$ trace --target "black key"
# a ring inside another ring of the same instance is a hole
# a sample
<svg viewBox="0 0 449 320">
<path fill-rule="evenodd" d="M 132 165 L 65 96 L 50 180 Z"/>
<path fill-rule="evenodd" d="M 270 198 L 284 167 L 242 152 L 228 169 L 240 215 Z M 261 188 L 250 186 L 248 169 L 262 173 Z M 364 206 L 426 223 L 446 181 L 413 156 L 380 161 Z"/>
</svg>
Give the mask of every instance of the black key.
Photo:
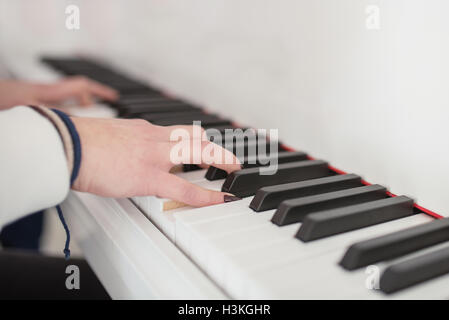
<svg viewBox="0 0 449 320">
<path fill-rule="evenodd" d="M 192 117 L 205 114 L 202 110 L 198 109 L 194 109 L 192 110 L 176 112 L 170 112 L 152 113 L 148 113 L 140 114 L 139 117 L 143 119 L 147 120 L 151 122 L 156 121 L 163 119 L 171 119 L 182 118 L 188 116 L 192 116 Z"/>
<path fill-rule="evenodd" d="M 171 100 L 172 101 L 176 101 L 183 102 L 179 100 L 175 100 L 163 95 L 162 93 L 158 91 L 153 89 L 154 93 L 155 94 L 131 94 L 120 96 L 120 97 L 117 102 L 122 104 L 133 103 L 147 102 Z"/>
<path fill-rule="evenodd" d="M 229 130 L 233 130 L 238 129 L 245 130 L 249 128 L 239 128 L 235 127 L 232 125 L 227 124 L 225 125 L 217 125 L 209 127 L 206 129 L 206 133 L 209 129 L 209 133 L 211 129 L 213 132 L 217 131 L 221 133 L 223 135 L 223 139 L 226 139 L 226 135 L 225 135 Z M 208 135 L 209 137 L 209 134 Z"/>
<path fill-rule="evenodd" d="M 128 110 L 133 108 L 137 109 L 141 109 L 146 107 L 146 106 L 150 107 L 168 105 L 180 105 L 178 104 L 186 105 L 190 105 L 186 103 L 178 100 L 173 100 L 166 98 L 159 98 L 159 97 L 156 99 L 139 100 L 135 101 L 127 101 L 122 103 L 118 103 L 118 107 L 121 111 L 121 109 Z"/>
<path fill-rule="evenodd" d="M 208 136 L 209 140 L 215 143 L 220 144 L 228 143 L 233 142 L 237 143 L 239 142 L 250 141 L 267 140 L 267 136 L 262 133 L 258 133 L 255 129 L 239 128 L 230 128 L 227 126 L 223 128 L 217 128 L 220 134 L 217 138 L 213 136 L 214 131 L 208 131 Z M 228 128 L 233 130 L 229 132 L 224 132 L 224 129 Z"/>
<path fill-rule="evenodd" d="M 121 87 L 117 87 L 111 86 L 118 91 L 119 91 L 120 95 L 131 94 L 148 94 L 154 91 L 151 90 L 151 89 L 145 86 L 139 86 Z"/>
<path fill-rule="evenodd" d="M 290 199 L 308 196 L 362 186 L 361 179 L 360 177 L 354 174 L 347 174 L 343 175 L 338 175 L 327 177 L 304 181 L 266 187 L 259 189 L 250 204 L 250 208 L 257 212 L 269 210 L 277 208 L 282 201 Z"/>
<path fill-rule="evenodd" d="M 261 175 L 260 168 L 250 168 L 232 172 L 226 179 L 222 187 L 222 191 L 230 193 L 240 197 L 244 197 L 252 195 L 256 193 L 256 191 L 262 187 L 297 181 L 301 181 L 330 175 L 332 174 L 328 167 L 328 163 L 321 160 L 312 160 L 308 161 L 301 161 L 282 164 L 278 165 L 277 170 L 274 174 L 268 175 Z"/>
<path fill-rule="evenodd" d="M 279 164 L 283 163 L 299 161 L 307 160 L 307 154 L 303 152 L 281 152 L 274 154 L 270 154 L 262 156 L 255 155 L 251 156 L 247 156 L 243 161 L 242 168 L 251 168 L 269 165 L 269 164 L 273 163 L 273 159 L 277 157 L 277 161 Z M 228 174 L 224 170 L 211 166 L 206 173 L 206 179 L 212 181 L 226 178 Z"/>
<path fill-rule="evenodd" d="M 235 155 L 237 147 L 238 148 L 243 148 L 243 152 L 246 156 L 247 155 L 259 152 L 258 151 L 257 146 L 253 146 L 258 142 L 256 141 L 250 141 L 253 142 L 248 144 L 248 140 L 243 143 L 237 144 L 230 149 L 234 149 L 230 151 L 232 151 Z M 221 178 L 213 179 L 215 180 L 220 179 L 224 179 L 227 175 L 226 171 L 214 167 L 210 167 L 207 172 L 211 171 L 218 175 L 217 176 L 217 177 L 224 174 L 225 175 Z M 196 165 L 187 164 L 183 165 L 183 171 L 186 172 L 192 171 L 199 170 L 202 168 Z M 206 172 L 206 176 L 207 178 L 207 174 Z M 250 145 L 250 147 L 247 146 Z"/>
<path fill-rule="evenodd" d="M 295 237 L 306 242 L 331 236 L 349 231 L 358 229 L 409 216 L 414 214 L 413 200 L 405 196 L 399 196 L 355 205 L 331 210 L 314 213 L 306 216 Z"/>
<path fill-rule="evenodd" d="M 182 101 L 176 100 L 172 100 L 165 97 L 158 93 L 153 94 L 155 95 L 152 94 L 148 95 L 149 94 L 141 95 L 129 95 L 121 96 L 118 101 L 114 102 L 113 103 L 114 107 L 119 108 L 124 108 L 128 105 L 136 104 L 137 105 L 142 104 L 146 104 L 165 103 L 169 101 L 173 103 L 183 103 Z"/>
<path fill-rule="evenodd" d="M 140 115 L 150 113 L 156 113 L 177 112 L 197 110 L 199 109 L 187 104 L 182 104 L 176 103 L 174 104 L 150 105 L 141 104 L 135 105 L 129 105 L 125 108 L 119 109 L 119 115 L 126 117 L 140 117 Z"/>
<path fill-rule="evenodd" d="M 381 291 L 390 294 L 409 287 L 423 282 L 449 273 L 449 248 L 444 248 L 406 260 L 392 265 L 386 268 L 380 278 L 379 286 Z"/>
<path fill-rule="evenodd" d="M 272 218 L 271 221 L 277 225 L 282 226 L 303 221 L 304 217 L 313 212 L 337 208 L 360 203 L 386 198 L 386 188 L 379 185 L 369 185 L 371 186 L 366 186 L 331 192 L 322 194 L 287 200 L 283 201 L 278 208 Z"/>
<path fill-rule="evenodd" d="M 229 120 L 221 118 L 215 115 L 211 114 L 207 114 L 203 115 L 193 116 L 188 116 L 180 118 L 174 119 L 163 119 L 152 122 L 154 124 L 163 126 L 178 125 L 192 125 L 194 121 L 201 121 L 201 127 L 207 127 L 217 125 L 230 125 L 231 123 Z"/>
<path fill-rule="evenodd" d="M 193 164 L 183 164 L 183 172 L 188 172 L 192 171 L 201 170 L 202 168 L 197 165 Z"/>
<path fill-rule="evenodd" d="M 266 157 L 272 153 L 279 154 L 278 150 L 280 148 L 279 144 L 274 144 L 273 146 L 267 141 L 261 141 L 254 140 L 250 141 L 239 142 L 234 144 L 217 144 L 232 152 L 237 158 L 241 160 L 247 158 L 253 158 L 258 156 L 261 157 Z M 254 160 L 249 160 L 252 162 Z M 273 147 L 273 150 L 270 148 Z M 298 161 L 302 159 L 296 160 Z"/>
<path fill-rule="evenodd" d="M 401 256 L 445 241 L 449 241 L 449 218 L 445 218 L 407 229 L 353 244 L 347 250 L 340 263 L 343 268 L 348 270 L 352 270 L 379 262 L 385 260 L 396 258 Z"/>
</svg>

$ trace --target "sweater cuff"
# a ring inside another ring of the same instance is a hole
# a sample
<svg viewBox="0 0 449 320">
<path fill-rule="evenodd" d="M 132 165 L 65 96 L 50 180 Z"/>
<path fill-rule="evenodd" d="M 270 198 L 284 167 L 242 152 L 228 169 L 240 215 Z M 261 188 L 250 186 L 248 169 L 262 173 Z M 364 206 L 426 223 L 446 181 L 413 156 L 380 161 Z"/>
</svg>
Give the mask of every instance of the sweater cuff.
<svg viewBox="0 0 449 320">
<path fill-rule="evenodd" d="M 71 174 L 73 170 L 74 157 L 73 144 L 70 134 L 67 127 L 58 115 L 50 109 L 42 106 L 29 106 L 40 114 L 49 120 L 57 130 L 61 138 L 63 144 L 65 156 L 66 156 L 68 169 L 69 174 Z"/>
<path fill-rule="evenodd" d="M 70 183 L 72 186 L 78 175 L 81 163 L 81 145 L 79 136 L 75 126 L 67 114 L 57 109 L 51 109 L 40 106 L 30 106 L 35 110 L 52 122 L 52 123 L 59 133 L 64 146 L 65 155 L 67 160 L 68 169 L 70 174 Z"/>
</svg>

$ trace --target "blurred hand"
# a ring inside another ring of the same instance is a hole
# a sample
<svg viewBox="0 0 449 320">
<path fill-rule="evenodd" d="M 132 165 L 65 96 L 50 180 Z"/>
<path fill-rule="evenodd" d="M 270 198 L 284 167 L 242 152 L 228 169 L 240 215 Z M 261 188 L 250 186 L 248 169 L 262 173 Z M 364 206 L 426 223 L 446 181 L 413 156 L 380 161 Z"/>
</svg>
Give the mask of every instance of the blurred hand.
<svg viewBox="0 0 449 320">
<path fill-rule="evenodd" d="M 76 190 L 108 197 L 123 197 L 155 195 L 185 203 L 194 206 L 202 206 L 223 203 L 226 193 L 208 190 L 204 189 L 168 172 L 174 165 L 170 160 L 170 152 L 172 147 L 179 142 L 169 141 L 172 130 L 180 128 L 187 130 L 192 138 L 194 126 L 173 126 L 167 127 L 155 126 L 143 120 L 105 119 L 79 118 L 74 117 L 72 119 L 79 133 L 82 146 L 82 161 L 79 175 L 72 187 Z M 233 154 L 217 145 L 207 141 L 201 141 L 201 150 L 207 147 L 220 152 L 231 159 L 233 164 L 222 164 L 214 163 L 213 165 L 229 172 L 240 170 L 240 163 Z M 191 163 L 191 159 L 185 161 Z M 193 137 L 190 142 L 194 142 Z"/>
<path fill-rule="evenodd" d="M 19 81 L 0 80 L 0 109 L 8 108 L 19 105 L 58 104 L 70 99 L 74 99 L 80 106 L 87 106 L 92 104 L 96 98 L 112 101 L 118 99 L 118 93 L 113 89 L 81 76 L 75 76 L 64 79 L 53 84 L 43 84 Z"/>
</svg>

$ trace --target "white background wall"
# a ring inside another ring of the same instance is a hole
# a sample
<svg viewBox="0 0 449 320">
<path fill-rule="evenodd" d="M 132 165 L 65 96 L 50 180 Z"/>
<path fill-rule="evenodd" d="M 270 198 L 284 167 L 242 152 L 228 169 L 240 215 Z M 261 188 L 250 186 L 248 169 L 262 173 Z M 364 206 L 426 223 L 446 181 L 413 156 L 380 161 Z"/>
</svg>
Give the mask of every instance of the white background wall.
<svg viewBox="0 0 449 320">
<path fill-rule="evenodd" d="M 449 66 L 448 23 L 449 2 L 445 0 L 195 0 L 188 1 L 162 0 L 141 1 L 109 0 L 63 1 L 59 0 L 0 0 L 0 53 L 6 56 L 29 56 L 39 52 L 78 52 L 91 53 L 111 59 L 138 72 L 143 77 L 169 90 L 234 118 L 241 123 L 266 128 L 279 128 L 282 140 L 293 147 L 304 150 L 316 157 L 325 159 L 343 170 L 360 174 L 369 181 L 386 185 L 395 193 L 404 193 L 417 199 L 419 203 L 441 214 L 449 215 L 449 204 L 446 199 L 449 182 L 448 149 L 449 92 L 448 88 Z M 81 31 L 66 31 L 64 9 L 67 4 L 78 4 L 81 10 Z M 367 5 L 378 5 L 380 9 L 380 30 L 368 30 L 365 25 Z"/>
</svg>

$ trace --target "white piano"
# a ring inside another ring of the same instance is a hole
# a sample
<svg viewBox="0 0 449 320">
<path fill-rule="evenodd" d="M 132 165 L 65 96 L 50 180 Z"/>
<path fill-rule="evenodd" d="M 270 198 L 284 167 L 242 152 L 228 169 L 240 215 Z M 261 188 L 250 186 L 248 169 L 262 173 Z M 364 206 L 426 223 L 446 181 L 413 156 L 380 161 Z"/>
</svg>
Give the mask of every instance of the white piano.
<svg viewBox="0 0 449 320">
<path fill-rule="evenodd" d="M 449 177 L 446 161 L 449 152 L 445 138 L 449 133 L 446 123 L 449 116 L 447 86 L 449 46 L 443 40 L 449 26 L 441 12 L 449 6 L 443 1 L 395 1 L 379 5 L 381 25 L 371 30 L 366 24 L 366 4 L 353 0 L 339 2 L 322 0 L 263 4 L 256 2 L 223 4 L 213 1 L 198 1 L 196 7 L 168 1 L 164 6 L 156 1 L 137 2 L 128 8 L 122 1 L 104 8 L 104 17 L 94 17 L 92 1 L 79 1 L 86 22 L 78 34 L 51 30 L 61 6 L 47 0 L 55 16 L 34 32 L 49 33 L 66 41 L 60 48 L 56 43 L 40 48 L 38 43 L 26 54 L 14 54 L 14 48 L 5 51 L 4 58 L 12 73 L 21 78 L 48 81 L 62 75 L 39 60 L 43 53 L 66 55 L 81 48 L 129 77 L 248 126 L 280 129 L 280 140 L 318 159 L 324 159 L 332 166 L 379 185 L 358 186 L 371 195 L 387 190 L 400 197 L 376 198 L 344 205 L 336 200 L 348 197 L 340 188 L 325 200 L 340 205 L 314 211 L 311 218 L 293 218 L 289 223 L 272 217 L 281 215 L 280 204 L 258 212 L 253 211 L 254 193 L 240 201 L 204 208 L 184 207 L 164 211 L 165 199 L 150 196 L 131 199 L 110 199 L 72 192 L 62 206 L 72 233 L 88 261 L 111 296 L 122 299 L 449 299 L 448 229 L 444 217 L 449 217 L 449 207 L 444 196 Z M 207 180 L 205 169 L 176 173 L 190 181 L 212 189 L 221 189 L 225 179 Z M 417 202 L 412 212 L 391 216 L 379 201 L 400 201 L 404 194 Z M 118 117 L 115 107 L 99 105 L 92 109 L 71 108 L 70 112 L 81 116 Z M 319 193 L 314 193 L 305 200 L 281 202 L 290 218 L 311 203 L 320 202 Z M 359 213 L 370 216 L 348 228 L 348 215 Z M 418 13 L 428 24 L 415 26 L 413 22 Z M 382 224 L 372 215 L 375 208 L 385 219 Z M 28 6 L 19 0 L 16 10 Z M 12 37 L 6 29 L 0 39 Z M 378 277 L 385 292 L 377 290 Z M 101 18 L 103 22 L 97 31 L 95 22 Z"/>
</svg>

